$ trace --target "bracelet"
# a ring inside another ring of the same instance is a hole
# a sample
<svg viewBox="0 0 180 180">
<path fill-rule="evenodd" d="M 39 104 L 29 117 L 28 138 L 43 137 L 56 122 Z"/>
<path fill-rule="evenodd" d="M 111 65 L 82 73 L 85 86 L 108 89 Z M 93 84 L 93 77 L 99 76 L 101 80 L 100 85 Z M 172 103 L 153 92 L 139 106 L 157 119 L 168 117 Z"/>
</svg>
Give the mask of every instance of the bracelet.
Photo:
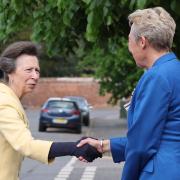
<svg viewBox="0 0 180 180">
<path fill-rule="evenodd" d="M 103 153 L 103 139 L 100 140 L 100 145 L 102 153 Z"/>
</svg>

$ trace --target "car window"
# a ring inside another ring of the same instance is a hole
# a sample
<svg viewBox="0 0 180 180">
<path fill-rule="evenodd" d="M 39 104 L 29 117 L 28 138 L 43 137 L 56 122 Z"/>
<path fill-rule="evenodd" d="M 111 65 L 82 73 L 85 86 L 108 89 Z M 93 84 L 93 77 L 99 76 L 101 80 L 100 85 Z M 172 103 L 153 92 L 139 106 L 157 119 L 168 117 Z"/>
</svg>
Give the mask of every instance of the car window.
<svg viewBox="0 0 180 180">
<path fill-rule="evenodd" d="M 81 106 L 86 106 L 87 105 L 84 100 L 78 100 L 78 104 Z"/>
<path fill-rule="evenodd" d="M 84 99 L 72 97 L 70 97 L 68 98 L 76 102 L 77 102 L 78 106 L 81 107 L 88 106 L 88 104 L 86 100 Z"/>
<path fill-rule="evenodd" d="M 73 102 L 59 101 L 52 101 L 48 102 L 48 103 L 47 107 L 50 108 L 60 108 L 71 109 L 75 109 L 74 103 Z"/>
</svg>

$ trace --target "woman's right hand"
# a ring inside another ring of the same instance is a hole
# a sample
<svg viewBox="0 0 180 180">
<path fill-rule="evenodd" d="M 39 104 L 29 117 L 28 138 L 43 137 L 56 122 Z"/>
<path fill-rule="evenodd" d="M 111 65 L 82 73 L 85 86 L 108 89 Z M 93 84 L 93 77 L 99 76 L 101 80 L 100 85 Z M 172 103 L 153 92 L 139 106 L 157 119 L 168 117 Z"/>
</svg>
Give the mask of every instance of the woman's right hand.
<svg viewBox="0 0 180 180">
<path fill-rule="evenodd" d="M 88 137 L 87 138 L 83 138 L 77 145 L 77 147 L 81 147 L 86 144 L 88 144 L 92 146 L 97 149 L 98 152 L 103 153 L 103 151 L 100 140 Z"/>
</svg>

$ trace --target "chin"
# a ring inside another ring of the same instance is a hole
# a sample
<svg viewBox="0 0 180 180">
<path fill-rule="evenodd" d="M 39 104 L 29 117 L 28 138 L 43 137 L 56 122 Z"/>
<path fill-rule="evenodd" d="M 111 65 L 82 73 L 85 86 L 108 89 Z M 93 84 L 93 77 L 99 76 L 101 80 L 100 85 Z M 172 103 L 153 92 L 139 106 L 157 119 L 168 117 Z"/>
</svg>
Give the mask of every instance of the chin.
<svg viewBox="0 0 180 180">
<path fill-rule="evenodd" d="M 136 65 L 140 68 L 145 68 L 144 65 L 140 64 L 141 63 L 136 63 Z"/>
<path fill-rule="evenodd" d="M 26 90 L 27 91 L 23 94 L 27 94 L 33 92 L 34 89 L 30 89 Z"/>
<path fill-rule="evenodd" d="M 141 64 L 140 64 L 136 62 L 136 66 L 141 68 Z"/>
</svg>

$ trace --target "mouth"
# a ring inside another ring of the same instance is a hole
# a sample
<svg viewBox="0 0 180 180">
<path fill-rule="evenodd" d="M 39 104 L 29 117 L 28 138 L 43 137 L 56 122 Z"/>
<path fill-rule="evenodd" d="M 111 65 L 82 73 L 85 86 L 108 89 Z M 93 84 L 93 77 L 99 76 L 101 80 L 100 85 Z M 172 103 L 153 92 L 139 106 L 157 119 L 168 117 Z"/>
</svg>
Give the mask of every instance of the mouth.
<svg viewBox="0 0 180 180">
<path fill-rule="evenodd" d="M 36 85 L 37 84 L 28 84 L 29 87 L 34 88 Z"/>
</svg>

